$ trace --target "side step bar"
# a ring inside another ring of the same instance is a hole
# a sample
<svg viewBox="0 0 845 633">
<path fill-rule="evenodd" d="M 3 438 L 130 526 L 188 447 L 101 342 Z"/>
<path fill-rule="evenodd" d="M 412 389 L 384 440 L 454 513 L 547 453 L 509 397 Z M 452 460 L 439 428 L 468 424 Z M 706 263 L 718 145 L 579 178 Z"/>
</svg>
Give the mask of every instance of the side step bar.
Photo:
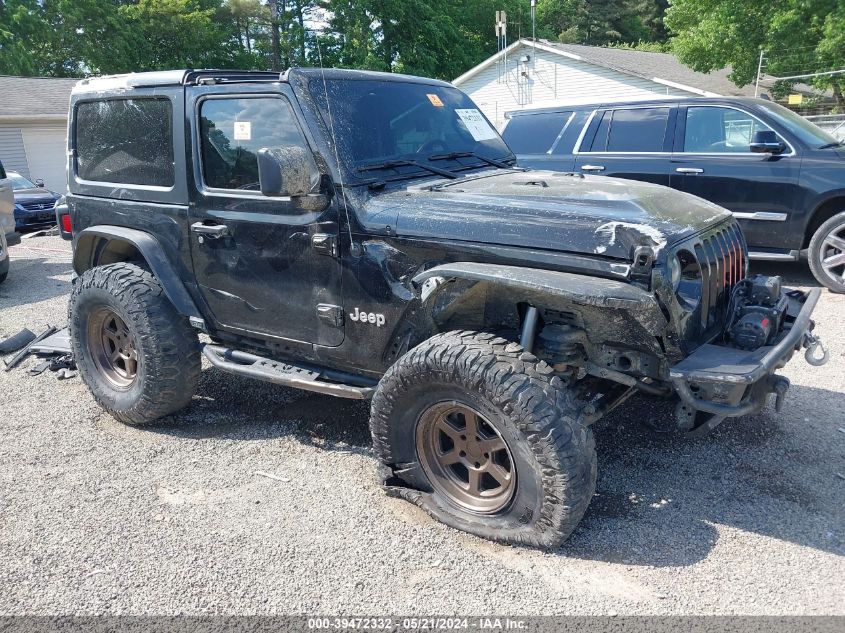
<svg viewBox="0 0 845 633">
<path fill-rule="evenodd" d="M 224 371 L 280 385 L 349 399 L 370 400 L 375 392 L 375 382 L 371 387 L 359 386 L 337 382 L 326 382 L 325 378 L 341 380 L 346 376 L 340 372 L 298 366 L 276 361 L 252 354 L 206 343 L 202 349 L 203 354 L 213 366 Z M 354 377 L 356 383 L 365 379 Z"/>
</svg>

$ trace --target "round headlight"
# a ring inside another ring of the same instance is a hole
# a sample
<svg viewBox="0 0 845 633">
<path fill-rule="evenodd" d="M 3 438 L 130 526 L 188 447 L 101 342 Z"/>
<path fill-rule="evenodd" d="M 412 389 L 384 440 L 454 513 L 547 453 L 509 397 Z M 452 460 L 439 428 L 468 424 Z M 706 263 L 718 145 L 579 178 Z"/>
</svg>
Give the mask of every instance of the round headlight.
<svg viewBox="0 0 845 633">
<path fill-rule="evenodd" d="M 677 282 L 673 273 L 673 286 L 678 297 L 689 305 L 693 306 L 697 304 L 701 297 L 702 283 L 701 267 L 696 257 L 691 251 L 685 250 L 680 250 L 674 259 L 674 269 L 670 265 L 670 270 L 677 270 Z"/>
<path fill-rule="evenodd" d="M 670 282 L 674 290 L 677 292 L 681 279 L 681 264 L 678 256 L 670 258 L 668 263 L 669 267 L 669 272 Z"/>
</svg>

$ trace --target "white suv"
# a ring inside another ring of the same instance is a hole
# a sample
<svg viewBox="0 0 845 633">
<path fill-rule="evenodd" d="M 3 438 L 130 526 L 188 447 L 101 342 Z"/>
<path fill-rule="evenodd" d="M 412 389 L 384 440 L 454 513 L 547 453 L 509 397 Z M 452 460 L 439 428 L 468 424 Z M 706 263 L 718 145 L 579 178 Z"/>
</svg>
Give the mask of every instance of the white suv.
<svg viewBox="0 0 845 633">
<path fill-rule="evenodd" d="M 18 241 L 19 237 L 15 232 L 14 207 L 14 196 L 12 186 L 1 163 L 0 164 L 0 284 L 6 279 L 9 268 L 9 260 L 8 249 L 9 243 Z"/>
</svg>

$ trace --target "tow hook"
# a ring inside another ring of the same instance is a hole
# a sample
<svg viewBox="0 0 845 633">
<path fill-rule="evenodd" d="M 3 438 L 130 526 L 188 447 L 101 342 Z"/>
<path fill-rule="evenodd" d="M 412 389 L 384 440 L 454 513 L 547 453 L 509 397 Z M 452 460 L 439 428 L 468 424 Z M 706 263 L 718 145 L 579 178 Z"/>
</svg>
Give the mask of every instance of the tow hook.
<svg viewBox="0 0 845 633">
<path fill-rule="evenodd" d="M 804 355 L 807 362 L 814 366 L 821 366 L 827 363 L 829 359 L 829 354 L 827 349 L 820 339 L 808 331 L 803 345 L 807 348 Z M 816 355 L 817 350 L 821 350 L 821 356 Z"/>
</svg>

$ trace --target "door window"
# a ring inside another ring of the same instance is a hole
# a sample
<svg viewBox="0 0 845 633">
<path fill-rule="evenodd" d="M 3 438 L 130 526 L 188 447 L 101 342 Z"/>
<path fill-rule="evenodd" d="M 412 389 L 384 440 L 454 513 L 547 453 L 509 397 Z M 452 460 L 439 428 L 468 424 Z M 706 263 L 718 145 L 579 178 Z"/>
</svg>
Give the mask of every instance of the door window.
<svg viewBox="0 0 845 633">
<path fill-rule="evenodd" d="M 750 153 L 750 145 L 753 134 L 759 130 L 772 130 L 766 125 L 746 112 L 730 108 L 707 106 L 687 107 L 683 152 L 688 153 Z"/>
<path fill-rule="evenodd" d="M 203 177 L 206 186 L 216 189 L 247 191 L 260 191 L 258 172 L 257 153 L 261 148 L 278 149 L 295 146 L 305 149 L 311 165 L 310 172 L 316 174 L 317 169 L 304 136 L 287 101 L 278 97 L 245 97 L 241 98 L 211 98 L 202 102 L 200 112 L 200 139 Z"/>
<path fill-rule="evenodd" d="M 596 128 L 596 133 L 587 152 L 613 152 L 650 153 L 663 151 L 665 134 L 670 110 L 667 106 L 656 108 L 644 108 L 609 110 L 604 112 Z"/>
</svg>

